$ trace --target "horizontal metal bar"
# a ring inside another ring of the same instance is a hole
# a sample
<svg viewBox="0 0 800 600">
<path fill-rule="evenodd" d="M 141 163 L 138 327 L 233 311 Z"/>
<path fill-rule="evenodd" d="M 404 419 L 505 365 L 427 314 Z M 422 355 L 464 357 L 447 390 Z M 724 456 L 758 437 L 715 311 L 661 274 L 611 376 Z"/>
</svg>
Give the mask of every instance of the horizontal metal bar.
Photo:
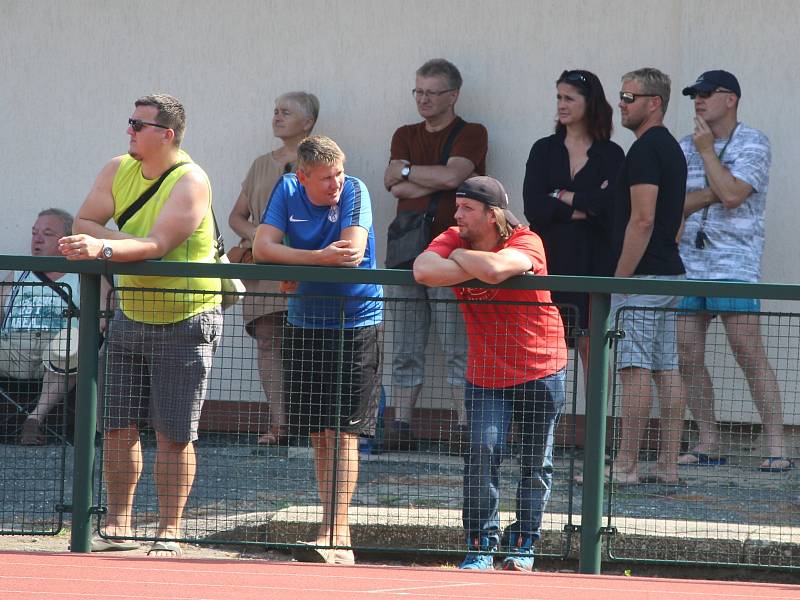
<svg viewBox="0 0 800 600">
<path fill-rule="evenodd" d="M 211 277 L 230 277 L 247 279 L 284 280 L 337 283 L 377 283 L 383 285 L 416 285 L 411 272 L 407 270 L 377 269 L 373 270 L 323 267 L 273 265 L 188 263 L 164 261 L 147 261 L 132 263 L 115 263 L 103 261 L 69 261 L 60 257 L 37 257 L 13 255 L 0 255 L 0 269 L 32 270 L 116 275 L 120 274 L 166 276 Z M 693 295 L 786 300 L 800 300 L 800 285 L 795 284 L 686 280 L 655 280 L 645 279 L 567 276 L 518 276 L 496 286 L 477 281 L 464 282 L 464 287 L 472 287 L 566 291 L 578 292 L 668 295 Z"/>
</svg>

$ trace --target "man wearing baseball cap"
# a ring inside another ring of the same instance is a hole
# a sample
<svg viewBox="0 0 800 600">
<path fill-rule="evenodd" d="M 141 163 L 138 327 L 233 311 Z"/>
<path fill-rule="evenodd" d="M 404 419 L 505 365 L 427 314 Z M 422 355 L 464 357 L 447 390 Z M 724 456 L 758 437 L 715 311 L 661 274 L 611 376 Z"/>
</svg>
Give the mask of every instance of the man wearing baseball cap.
<svg viewBox="0 0 800 600">
<path fill-rule="evenodd" d="M 465 456 L 463 523 L 469 550 L 461 569 L 491 569 L 501 536 L 499 521 L 500 492 L 498 485 L 503 446 L 512 416 L 522 432 L 521 469 L 517 493 L 517 520 L 508 534 L 510 548 L 502 565 L 505 570 L 532 571 L 534 560 L 534 542 L 540 538 L 542 515 L 550 496 L 552 480 L 552 455 L 555 427 L 566 402 L 565 373 L 567 357 L 562 320 L 549 291 L 458 287 L 473 278 L 493 285 L 522 274 L 548 275 L 541 238 L 522 225 L 510 211 L 508 197 L 501 183 L 490 177 L 480 176 L 467 179 L 456 191 L 455 224 L 435 238 L 413 264 L 414 279 L 427 286 L 453 286 L 466 322 L 468 344 L 465 401 L 470 441 Z"/>
<path fill-rule="evenodd" d="M 737 110 L 742 95 L 738 79 L 726 70 L 706 71 L 691 85 L 683 89 L 683 94 L 693 99 L 695 111 L 695 131 L 680 141 L 688 166 L 684 213 L 686 222 L 679 248 L 688 279 L 755 281 L 760 280 L 760 264 L 764 243 L 764 216 L 771 161 L 770 142 L 765 134 L 738 121 Z M 744 374 L 763 425 L 764 457 L 759 466 L 762 471 L 777 472 L 789 470 L 793 465 L 785 450 L 780 393 L 775 374 L 768 361 L 762 342 L 758 313 L 760 308 L 758 299 L 747 299 L 691 296 L 682 299 L 681 308 L 689 310 L 678 320 L 678 335 L 680 371 L 687 390 L 687 402 L 699 429 L 699 443 L 678 459 L 681 464 L 717 465 L 725 462 L 714 414 L 713 384 L 705 363 L 705 342 L 711 320 L 719 314 L 735 357 Z"/>
</svg>

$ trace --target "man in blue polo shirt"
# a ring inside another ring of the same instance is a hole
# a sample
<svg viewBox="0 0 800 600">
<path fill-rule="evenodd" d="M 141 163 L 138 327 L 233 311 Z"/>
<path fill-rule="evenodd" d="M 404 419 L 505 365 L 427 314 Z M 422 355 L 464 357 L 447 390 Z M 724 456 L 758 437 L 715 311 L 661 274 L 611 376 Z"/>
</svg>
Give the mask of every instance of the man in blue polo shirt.
<svg viewBox="0 0 800 600">
<path fill-rule="evenodd" d="M 353 565 L 348 513 L 358 474 L 358 436 L 374 434 L 378 400 L 381 354 L 382 288 L 375 284 L 323 283 L 302 282 L 296 287 L 288 305 L 288 329 L 285 342 L 284 363 L 290 426 L 297 432 L 310 434 L 314 448 L 318 488 L 324 516 L 315 541 L 299 542 L 293 553 L 298 560 Z M 285 175 L 276 185 L 255 236 L 253 251 L 256 261 L 294 265 L 324 266 L 375 269 L 375 245 L 370 199 L 366 186 L 359 179 L 344 175 L 344 154 L 334 141 L 321 135 L 305 138 L 298 147 L 297 173 Z"/>
</svg>

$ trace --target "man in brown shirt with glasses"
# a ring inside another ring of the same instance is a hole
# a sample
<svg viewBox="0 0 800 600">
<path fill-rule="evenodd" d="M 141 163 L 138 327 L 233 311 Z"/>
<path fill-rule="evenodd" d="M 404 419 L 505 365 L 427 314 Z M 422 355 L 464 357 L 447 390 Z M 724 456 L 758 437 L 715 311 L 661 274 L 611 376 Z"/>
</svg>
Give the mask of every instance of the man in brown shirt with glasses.
<svg viewBox="0 0 800 600">
<path fill-rule="evenodd" d="M 436 236 L 454 224 L 456 187 L 472 175 L 484 175 L 488 136 L 484 125 L 466 122 L 455 114 L 454 108 L 459 96 L 462 80 L 459 70 L 446 59 L 431 59 L 418 69 L 412 94 L 423 122 L 399 127 L 392 138 L 390 160 L 384 175 L 385 188 L 398 200 L 397 213 L 426 213 L 430 224 L 428 239 L 420 251 Z M 388 302 L 390 317 L 386 325 L 393 335 L 391 404 L 394 408 L 394 423 L 387 429 L 385 443 L 389 450 L 411 450 L 417 446 L 411 434 L 411 416 L 423 385 L 426 367 L 426 348 L 431 325 L 435 327 L 446 364 L 440 366 L 437 356 L 429 366 L 428 372 L 445 369 L 448 387 L 439 393 L 449 401 L 456 422 L 440 435 L 451 440 L 451 452 L 460 454 L 460 443 L 464 433 L 463 386 L 466 362 L 466 335 L 463 321 L 450 288 L 427 288 L 415 286 L 395 286 L 387 291 L 387 298 L 411 298 L 414 302 Z M 414 256 L 407 261 L 395 264 L 387 259 L 387 267 L 410 269 Z"/>
</svg>

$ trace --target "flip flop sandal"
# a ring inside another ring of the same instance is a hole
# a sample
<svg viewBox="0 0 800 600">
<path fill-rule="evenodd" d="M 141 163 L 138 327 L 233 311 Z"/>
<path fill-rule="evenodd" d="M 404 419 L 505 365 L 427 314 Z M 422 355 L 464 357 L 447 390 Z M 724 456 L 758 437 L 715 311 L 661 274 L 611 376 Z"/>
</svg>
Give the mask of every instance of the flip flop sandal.
<svg viewBox="0 0 800 600">
<path fill-rule="evenodd" d="M 727 464 L 727 457 L 723 456 L 713 456 L 703 453 L 694 451 L 690 451 L 681 454 L 679 458 L 679 466 L 722 466 Z M 680 458 L 686 456 L 693 456 L 696 460 L 692 462 L 687 462 L 681 463 Z"/>
<path fill-rule="evenodd" d="M 657 475 L 648 475 L 641 478 L 640 481 L 641 484 L 646 484 L 668 486 L 686 486 L 687 484 L 685 480 L 679 478 L 679 479 L 673 482 L 666 481 L 661 477 Z"/>
<path fill-rule="evenodd" d="M 155 541 L 151 546 L 147 553 L 148 556 L 155 552 L 169 552 L 174 556 L 168 557 L 164 556 L 154 557 L 155 558 L 181 558 L 183 554 L 181 546 L 176 542 Z"/>
<path fill-rule="evenodd" d="M 792 460 L 782 456 L 771 456 L 766 458 L 767 466 L 759 466 L 759 471 L 776 473 L 789 471 L 795 467 L 794 463 Z M 781 462 L 786 462 L 786 466 L 774 466 L 774 463 L 779 463 Z"/>
<path fill-rule="evenodd" d="M 136 550 L 140 548 L 140 544 L 136 542 L 116 541 L 103 538 L 98 535 L 93 535 L 91 539 L 91 552 L 124 551 Z"/>
<path fill-rule="evenodd" d="M 297 541 L 298 546 L 292 547 L 291 551 L 294 559 L 299 562 L 320 563 L 334 564 L 336 556 L 334 549 L 324 548 L 318 548 L 315 543 L 311 542 Z"/>
</svg>

